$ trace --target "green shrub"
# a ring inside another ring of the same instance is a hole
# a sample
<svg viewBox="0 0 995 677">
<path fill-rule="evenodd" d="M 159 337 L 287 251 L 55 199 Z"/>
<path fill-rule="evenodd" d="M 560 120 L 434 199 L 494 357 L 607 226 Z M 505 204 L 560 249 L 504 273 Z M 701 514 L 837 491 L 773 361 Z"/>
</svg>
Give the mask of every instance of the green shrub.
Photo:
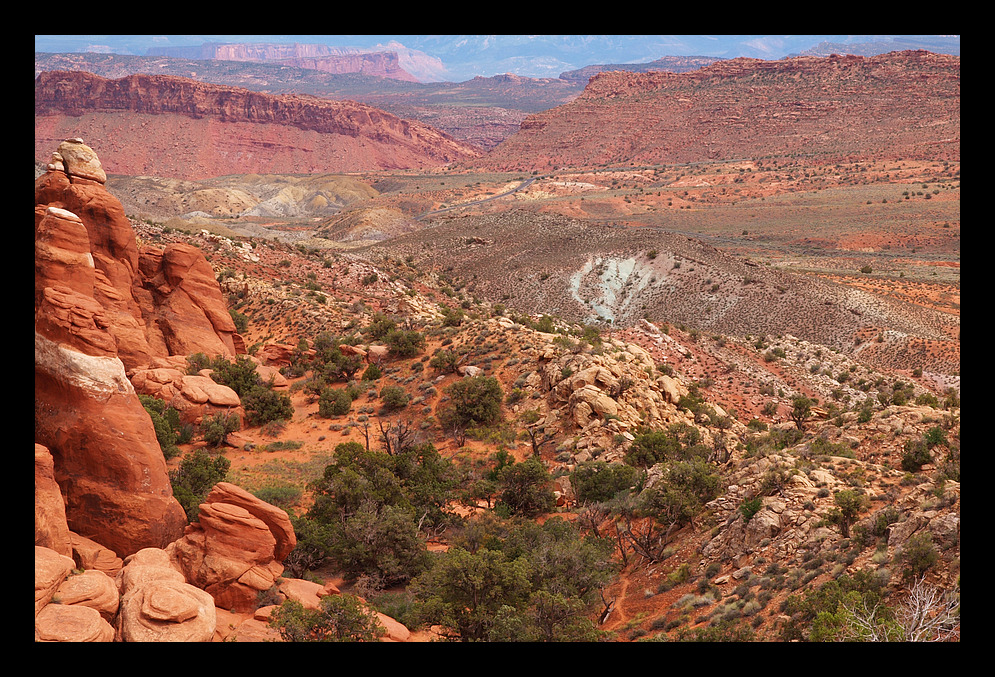
<svg viewBox="0 0 995 677">
<path fill-rule="evenodd" d="M 380 398 L 385 408 L 389 411 L 395 411 L 404 408 L 410 402 L 410 396 L 402 387 L 394 385 L 389 385 L 381 389 Z"/>
<path fill-rule="evenodd" d="M 366 369 L 363 374 L 362 379 L 364 381 L 374 381 L 382 377 L 382 371 L 377 364 L 370 364 Z"/>
<path fill-rule="evenodd" d="M 939 560 L 939 556 L 933 544 L 931 532 L 923 532 L 910 537 L 899 553 L 898 558 L 903 567 L 902 577 L 907 582 L 913 581 L 922 577 L 926 572 L 935 567 Z"/>
<path fill-rule="evenodd" d="M 180 438 L 180 431 L 185 428 L 180 424 L 178 411 L 171 407 L 167 407 L 163 401 L 151 396 L 139 394 L 139 399 L 152 421 L 158 443 L 165 459 L 168 460 L 180 454 L 180 450 L 177 445 Z"/>
<path fill-rule="evenodd" d="M 759 432 L 768 430 L 767 424 L 763 422 L 756 418 L 752 418 L 747 424 L 747 428 L 752 431 Z"/>
<path fill-rule="evenodd" d="M 374 612 L 353 595 L 341 594 L 322 597 L 318 609 L 308 609 L 296 600 L 286 600 L 271 614 L 269 625 L 278 630 L 284 642 L 377 642 L 388 633 Z"/>
<path fill-rule="evenodd" d="M 222 357 L 214 361 L 211 366 L 212 370 L 211 377 L 214 381 L 229 387 L 237 393 L 240 398 L 244 398 L 254 388 L 261 384 L 261 380 L 257 372 L 255 363 L 246 355 L 239 355 L 233 361 Z"/>
<path fill-rule="evenodd" d="M 871 528 L 871 534 L 877 538 L 881 538 L 888 534 L 890 525 L 897 522 L 900 518 L 900 514 L 897 508 L 893 506 L 889 506 L 874 514 L 874 519 Z"/>
<path fill-rule="evenodd" d="M 551 477 L 540 459 L 530 458 L 525 461 L 507 466 L 499 473 L 500 500 L 503 505 L 507 506 L 512 514 L 533 518 L 550 511 L 555 507 L 555 497 L 549 486 Z"/>
<path fill-rule="evenodd" d="M 939 445 L 946 445 L 947 441 L 945 432 L 943 428 L 939 426 L 935 426 L 931 428 L 924 434 L 923 439 L 926 444 L 929 448 Z"/>
<path fill-rule="evenodd" d="M 294 412 L 294 408 L 289 396 L 275 391 L 265 386 L 256 386 L 247 392 L 241 399 L 247 422 L 250 426 L 259 426 L 274 421 L 292 419 Z"/>
<path fill-rule="evenodd" d="M 445 390 L 450 399 L 440 417 L 444 419 L 444 425 L 475 426 L 487 426 L 497 422 L 501 416 L 501 405 L 504 396 L 499 382 L 493 377 L 480 375 L 461 379 Z"/>
<path fill-rule="evenodd" d="M 234 309 L 229 309 L 229 313 L 235 325 L 237 334 L 245 334 L 248 329 L 248 317 L 242 313 L 237 311 Z"/>
<path fill-rule="evenodd" d="M 345 389 L 329 388 L 325 388 L 321 393 L 319 397 L 319 416 L 326 418 L 345 415 L 350 411 L 353 399 Z"/>
<path fill-rule="evenodd" d="M 204 441 L 213 447 L 218 447 L 224 445 L 227 441 L 227 435 L 240 429 L 240 419 L 236 413 L 217 412 L 212 416 L 204 420 L 201 425 L 201 429 Z"/>
<path fill-rule="evenodd" d="M 435 370 L 443 372 L 456 373 L 460 361 L 460 357 L 456 352 L 449 350 L 440 350 L 433 356 L 429 362 L 429 366 Z"/>
<path fill-rule="evenodd" d="M 835 507 L 827 514 L 826 521 L 840 527 L 841 535 L 845 538 L 850 538 L 850 528 L 856 521 L 859 514 L 866 506 L 865 497 L 851 490 L 844 490 L 834 493 Z"/>
<path fill-rule="evenodd" d="M 924 439 L 916 439 L 914 440 L 909 440 L 904 444 L 901 459 L 901 468 L 908 472 L 917 472 L 921 469 L 923 465 L 930 463 L 932 459 L 928 445 Z"/>
<path fill-rule="evenodd" d="M 196 520 L 199 513 L 199 506 L 216 483 L 226 481 L 231 462 L 222 454 L 213 455 L 203 449 L 197 449 L 184 457 L 178 469 L 170 472 L 170 479 L 174 496 L 183 508 L 191 521 Z"/>
<path fill-rule="evenodd" d="M 442 312 L 443 314 L 443 326 L 450 327 L 460 326 L 462 324 L 465 315 L 463 310 L 458 308 L 454 309 L 444 308 Z"/>
<path fill-rule="evenodd" d="M 396 328 L 396 322 L 392 319 L 382 313 L 376 312 L 373 316 L 369 325 L 362 331 L 372 340 L 376 340 L 381 339 Z"/>
<path fill-rule="evenodd" d="M 388 347 L 392 355 L 402 358 L 412 357 L 418 354 L 425 346 L 425 337 L 421 333 L 411 330 L 398 330 L 396 329 L 389 332 L 384 338 L 384 342 Z"/>
<path fill-rule="evenodd" d="M 598 502 L 607 502 L 614 498 L 618 493 L 626 490 L 636 485 L 639 480 L 641 473 L 631 465 L 616 463 L 607 463 L 603 461 L 588 461 L 577 466 L 570 479 L 579 503 Z"/>
<path fill-rule="evenodd" d="M 747 499 L 740 505 L 739 510 L 743 517 L 745 523 L 748 523 L 752 518 L 762 507 L 762 498 L 758 496 L 751 499 Z"/>
</svg>

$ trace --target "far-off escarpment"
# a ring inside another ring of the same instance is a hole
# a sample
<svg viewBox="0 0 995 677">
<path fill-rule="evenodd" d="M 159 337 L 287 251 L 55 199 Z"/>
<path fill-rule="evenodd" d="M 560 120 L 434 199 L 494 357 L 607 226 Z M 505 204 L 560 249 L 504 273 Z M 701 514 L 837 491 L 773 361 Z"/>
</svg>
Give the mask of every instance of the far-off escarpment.
<svg viewBox="0 0 995 677">
<path fill-rule="evenodd" d="M 35 160 L 46 161 L 52 147 L 65 138 L 81 136 L 107 139 L 106 156 L 115 159 L 105 169 L 112 174 L 153 175 L 192 179 L 239 173 L 302 173 L 435 167 L 479 156 L 479 151 L 419 122 L 405 120 L 375 108 L 353 102 L 294 95 L 275 96 L 168 76 L 133 75 L 113 81 L 83 72 L 46 72 L 37 76 L 35 91 Z"/>
<path fill-rule="evenodd" d="M 921 51 L 904 51 L 875 56 L 798 57 L 774 61 L 740 58 L 722 61 L 695 71 L 680 73 L 646 73 L 602 72 L 593 77 L 582 95 L 569 104 L 528 117 L 519 133 L 474 164 L 477 168 L 515 170 L 621 163 L 651 164 L 798 155 L 843 158 L 900 158 L 959 159 L 960 89 L 960 58 Z"/>
</svg>

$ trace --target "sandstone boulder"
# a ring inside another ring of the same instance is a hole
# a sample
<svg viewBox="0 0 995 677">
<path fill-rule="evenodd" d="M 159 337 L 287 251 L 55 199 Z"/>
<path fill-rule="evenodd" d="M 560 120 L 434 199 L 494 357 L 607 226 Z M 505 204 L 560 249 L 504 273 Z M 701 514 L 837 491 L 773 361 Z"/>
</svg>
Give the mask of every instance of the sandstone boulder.
<svg viewBox="0 0 995 677">
<path fill-rule="evenodd" d="M 367 364 L 381 364 L 386 360 L 389 350 L 387 346 L 374 345 L 367 348 L 367 353 L 365 357 Z"/>
<path fill-rule="evenodd" d="M 289 381 L 282 375 L 277 367 L 266 365 L 257 365 L 256 371 L 262 383 L 267 384 L 274 389 L 284 389 L 289 387 Z"/>
<path fill-rule="evenodd" d="M 318 609 L 321 597 L 329 596 L 327 592 L 321 584 L 306 580 L 291 578 L 281 578 L 278 584 L 278 589 L 281 595 L 286 599 L 290 599 L 299 602 L 307 609 Z"/>
<path fill-rule="evenodd" d="M 165 580 L 149 582 L 122 595 L 121 607 L 119 615 L 119 628 L 122 641 L 131 642 L 207 642 L 213 640 L 216 624 L 214 599 L 206 592 L 186 583 Z"/>
<path fill-rule="evenodd" d="M 62 605 L 74 605 L 91 607 L 98 611 L 103 618 L 109 622 L 113 620 L 119 608 L 119 593 L 114 578 L 99 570 L 87 570 L 69 576 L 57 589 L 56 595 Z"/>
<path fill-rule="evenodd" d="M 682 386 L 678 381 L 667 375 L 661 375 L 656 380 L 657 384 L 666 397 L 671 404 L 675 405 L 679 402 L 680 398 L 688 394 L 687 389 Z"/>
<path fill-rule="evenodd" d="M 156 642 L 169 641 L 206 642 L 213 638 L 217 621 L 213 597 L 185 581 L 183 575 L 174 565 L 167 551 L 157 548 L 145 548 L 126 558 L 124 567 L 115 579 L 120 593 L 120 607 L 117 620 L 117 632 L 122 641 Z"/>
<path fill-rule="evenodd" d="M 95 609 L 87 606 L 54 604 L 49 604 L 35 616 L 35 642 L 112 642 L 116 638 L 113 626 Z"/>
<path fill-rule="evenodd" d="M 744 539 L 745 545 L 749 548 L 756 547 L 765 539 L 773 538 L 781 530 L 781 518 L 777 513 L 769 509 L 762 509 L 753 515 L 753 516 L 746 525 Z"/>
<path fill-rule="evenodd" d="M 35 578 L 35 610 L 36 614 L 49 603 L 58 588 L 74 568 L 75 564 L 71 558 L 60 554 L 46 547 L 35 546 L 34 574 Z"/>
<path fill-rule="evenodd" d="M 160 367 L 134 370 L 131 374 L 131 382 L 137 392 L 158 398 L 178 411 L 181 421 L 185 423 L 198 423 L 206 416 L 210 416 L 218 412 L 229 412 L 234 411 L 242 417 L 241 402 L 236 392 L 227 386 L 218 383 L 208 376 L 187 374 L 184 370 L 174 368 Z"/>
<path fill-rule="evenodd" d="M 123 561 L 113 551 L 94 541 L 75 533 L 70 532 L 74 560 L 80 569 L 101 571 L 112 577 L 116 577 L 123 567 Z"/>
<path fill-rule="evenodd" d="M 98 182 L 102 184 L 106 183 L 107 176 L 96 153 L 79 138 L 73 138 L 62 141 L 56 152 L 61 160 L 62 168 L 66 173 L 73 177 L 82 178 Z"/>
<path fill-rule="evenodd" d="M 296 348 L 292 344 L 274 343 L 268 343 L 258 350 L 257 356 L 263 365 L 274 365 L 277 367 L 289 366 Z"/>
<path fill-rule="evenodd" d="M 253 611 L 256 607 L 258 593 L 270 589 L 283 571 L 282 560 L 296 546 L 296 537 L 285 512 L 228 483 L 218 483 L 200 506 L 199 521 L 189 525 L 183 537 L 171 544 L 167 549 L 174 564 L 183 574 L 186 580 L 211 594 L 218 606 L 241 612 Z"/>
<path fill-rule="evenodd" d="M 585 426 L 592 417 L 614 416 L 618 414 L 619 408 L 617 402 L 595 385 L 585 385 L 571 393 L 570 402 L 575 409 L 574 419 L 581 427 Z M 587 408 L 581 408 L 579 415 L 576 409 L 580 403 L 586 404 Z"/>
<path fill-rule="evenodd" d="M 367 351 L 359 347 L 345 344 L 339 344 L 339 349 L 342 354 L 348 356 L 356 356 L 364 360 L 366 359 Z"/>
<path fill-rule="evenodd" d="M 378 620 L 388 633 L 380 641 L 387 641 L 404 642 L 409 640 L 411 633 L 406 626 L 394 619 L 380 612 L 375 612 Z"/>
<path fill-rule="evenodd" d="M 268 620 L 257 617 L 246 618 L 237 614 L 233 614 L 222 609 L 217 609 L 218 619 L 218 624 L 213 641 L 236 642 L 279 642 L 283 641 L 279 631 L 268 625 Z"/>
<path fill-rule="evenodd" d="M 266 524 L 276 540 L 273 557 L 282 562 L 296 546 L 297 540 L 290 518 L 285 511 L 256 497 L 244 489 L 234 484 L 227 482 L 220 482 L 213 487 L 206 500 L 208 502 L 222 502 L 242 507 Z"/>
</svg>

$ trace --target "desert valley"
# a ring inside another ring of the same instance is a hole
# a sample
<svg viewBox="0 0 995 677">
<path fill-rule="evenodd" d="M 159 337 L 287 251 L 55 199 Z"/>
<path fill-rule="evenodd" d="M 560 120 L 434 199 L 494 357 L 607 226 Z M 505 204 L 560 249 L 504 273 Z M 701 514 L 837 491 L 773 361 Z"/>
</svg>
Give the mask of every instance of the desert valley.
<svg viewBox="0 0 995 677">
<path fill-rule="evenodd" d="M 814 52 L 773 59 L 658 55 L 647 64 L 592 64 L 548 78 L 498 75 L 457 82 L 422 82 L 404 52 L 350 52 L 309 45 L 226 44 L 139 55 L 35 52 L 35 640 L 140 642 L 447 641 L 665 642 L 960 641 L 960 61 L 957 55 L 913 48 L 864 54 Z"/>
</svg>

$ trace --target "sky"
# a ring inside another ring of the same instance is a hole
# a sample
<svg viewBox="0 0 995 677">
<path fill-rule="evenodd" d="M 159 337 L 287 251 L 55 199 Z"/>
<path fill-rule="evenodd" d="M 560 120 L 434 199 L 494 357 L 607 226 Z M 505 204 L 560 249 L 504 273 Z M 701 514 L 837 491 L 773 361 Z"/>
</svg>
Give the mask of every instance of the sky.
<svg viewBox="0 0 995 677">
<path fill-rule="evenodd" d="M 767 59 L 778 59 L 810 49 L 821 42 L 854 43 L 918 37 L 936 39 L 942 36 L 851 35 L 608 35 L 554 34 L 522 35 L 507 34 L 485 35 L 436 34 L 432 35 L 383 35 L 361 34 L 325 35 L 35 35 L 35 50 L 46 52 L 75 52 L 88 51 L 121 54 L 145 55 L 150 48 L 196 46 L 208 42 L 231 43 L 301 43 L 365 49 L 388 47 L 398 52 L 402 64 L 417 65 L 428 77 L 460 81 L 479 75 L 486 76 L 509 73 L 530 77 L 558 77 L 560 73 L 595 64 L 644 63 L 665 56 L 708 56 L 722 58 L 747 57 Z"/>
</svg>

